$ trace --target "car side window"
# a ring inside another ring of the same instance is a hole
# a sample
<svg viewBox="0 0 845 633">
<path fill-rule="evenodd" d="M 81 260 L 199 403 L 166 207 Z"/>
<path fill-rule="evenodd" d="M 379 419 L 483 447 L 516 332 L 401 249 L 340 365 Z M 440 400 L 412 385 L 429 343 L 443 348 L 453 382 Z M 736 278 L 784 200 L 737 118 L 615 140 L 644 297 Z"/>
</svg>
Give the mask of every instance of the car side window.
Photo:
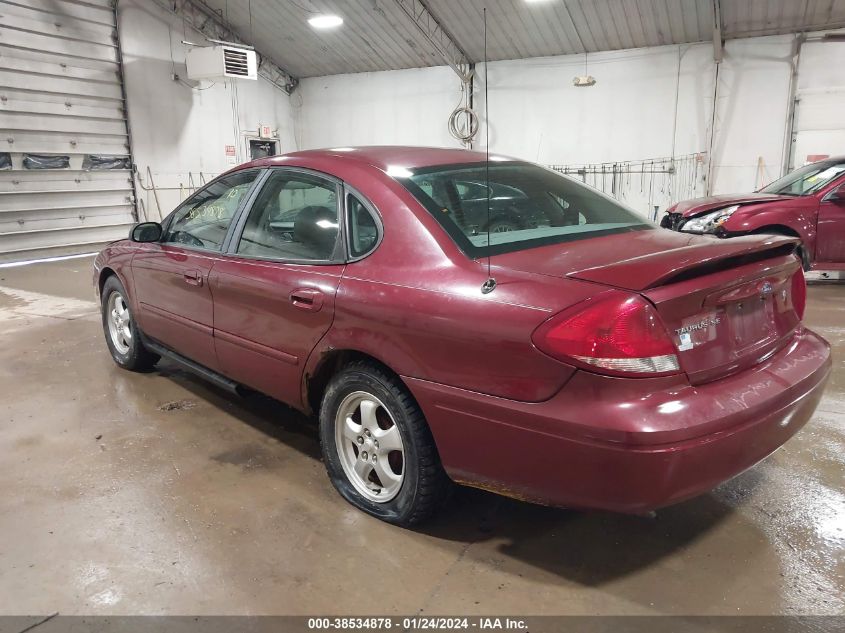
<svg viewBox="0 0 845 633">
<path fill-rule="evenodd" d="M 171 243 L 212 250 L 220 250 L 232 220 L 243 198 L 258 175 L 259 170 L 249 170 L 236 173 L 216 181 L 190 198 L 174 212 L 162 242 Z"/>
<path fill-rule="evenodd" d="M 373 250 L 378 240 L 379 231 L 377 221 L 369 209 L 353 194 L 347 194 L 347 215 L 350 253 L 350 257 L 361 257 Z"/>
<path fill-rule="evenodd" d="M 237 247 L 237 253 L 255 257 L 301 261 L 324 261 L 333 259 L 338 240 L 339 231 L 337 187 L 333 182 L 308 174 L 276 170 L 268 178 L 251 208 Z"/>
</svg>

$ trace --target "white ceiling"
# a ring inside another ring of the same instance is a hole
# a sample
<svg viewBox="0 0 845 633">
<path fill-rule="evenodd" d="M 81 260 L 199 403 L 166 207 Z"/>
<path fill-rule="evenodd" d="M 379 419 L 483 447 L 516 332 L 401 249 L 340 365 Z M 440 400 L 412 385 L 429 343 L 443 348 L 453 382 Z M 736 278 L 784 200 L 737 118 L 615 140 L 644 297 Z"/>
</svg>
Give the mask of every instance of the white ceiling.
<svg viewBox="0 0 845 633">
<path fill-rule="evenodd" d="M 714 0 L 548 0 L 530 3 L 523 0 L 424 0 L 425 5 L 473 61 L 483 60 L 482 8 L 488 7 L 488 59 L 495 60 L 520 58 L 707 41 L 713 40 Z M 229 21 L 245 42 L 250 43 L 296 77 L 303 77 L 439 65 L 445 63 L 394 0 L 204 0 Z M 845 27 L 845 0 L 718 0 L 721 5 L 723 37 L 729 38 Z M 334 13 L 344 18 L 344 25 L 334 30 L 316 31 L 307 24 L 307 18 L 317 13 Z"/>
</svg>

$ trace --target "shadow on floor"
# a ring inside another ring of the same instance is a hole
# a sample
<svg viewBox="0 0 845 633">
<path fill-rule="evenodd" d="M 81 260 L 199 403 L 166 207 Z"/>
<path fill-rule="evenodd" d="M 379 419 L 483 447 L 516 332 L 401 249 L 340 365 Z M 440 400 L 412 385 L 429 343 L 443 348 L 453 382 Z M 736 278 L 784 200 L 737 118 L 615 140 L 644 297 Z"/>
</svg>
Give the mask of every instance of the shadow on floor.
<svg viewBox="0 0 845 633">
<path fill-rule="evenodd" d="M 491 541 L 505 541 L 496 548 L 502 555 L 586 586 L 598 586 L 649 566 L 684 549 L 726 519 L 756 487 L 760 476 L 751 471 L 730 484 L 727 493 L 706 495 L 659 511 L 652 516 L 638 516 L 550 508 L 506 498 L 478 489 L 457 486 L 447 505 L 434 519 L 414 531 L 439 539 L 470 544 Z M 234 396 L 175 366 L 165 363 L 158 371 L 159 375 L 174 381 L 197 397 L 267 435 L 315 460 L 321 460 L 316 421 L 273 399 L 256 393 L 242 397 Z"/>
<path fill-rule="evenodd" d="M 446 509 L 431 522 L 419 530 L 438 538 L 471 543 L 490 541 L 504 541 L 495 547 L 503 555 L 585 586 L 599 586 L 652 565 L 686 548 L 728 517 L 734 510 L 711 495 L 706 495 L 673 507 L 663 509 L 649 516 L 635 516 L 593 511 L 578 511 L 544 507 L 502 497 L 476 489 L 459 487 Z"/>
</svg>

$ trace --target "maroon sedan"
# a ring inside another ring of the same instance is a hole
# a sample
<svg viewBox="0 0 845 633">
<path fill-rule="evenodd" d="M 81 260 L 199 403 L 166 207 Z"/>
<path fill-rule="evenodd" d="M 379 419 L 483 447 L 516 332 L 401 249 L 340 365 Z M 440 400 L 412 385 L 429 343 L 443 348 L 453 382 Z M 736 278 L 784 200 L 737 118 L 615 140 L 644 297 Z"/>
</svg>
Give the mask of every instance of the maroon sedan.
<svg viewBox="0 0 845 633">
<path fill-rule="evenodd" d="M 831 367 L 828 343 L 801 325 L 806 289 L 793 237 L 753 236 L 724 241 L 661 230 L 601 193 L 534 164 L 460 150 L 376 147 L 311 151 L 257 160 L 226 173 L 192 196 L 160 223 L 137 224 L 129 239 L 110 244 L 96 259 L 94 280 L 101 299 L 105 338 L 115 362 L 126 369 L 145 370 L 165 356 L 232 390 L 257 389 L 319 418 L 322 452 L 332 483 L 351 504 L 386 521 L 409 526 L 432 514 L 454 481 L 545 504 L 638 513 L 701 494 L 771 454 L 807 422 L 817 405 Z M 479 186 L 485 188 L 492 212 L 478 212 Z M 496 209 L 512 219 L 508 231 L 494 223 Z"/>
<path fill-rule="evenodd" d="M 715 235 L 719 237 L 732 237 L 751 234 L 776 234 L 797 237 L 802 241 L 797 251 L 802 260 L 805 270 L 845 270 L 845 156 L 809 164 L 792 172 L 757 192 L 750 194 L 722 195 L 685 201 L 671 207 L 661 221 L 661 226 L 686 233 Z"/>
</svg>

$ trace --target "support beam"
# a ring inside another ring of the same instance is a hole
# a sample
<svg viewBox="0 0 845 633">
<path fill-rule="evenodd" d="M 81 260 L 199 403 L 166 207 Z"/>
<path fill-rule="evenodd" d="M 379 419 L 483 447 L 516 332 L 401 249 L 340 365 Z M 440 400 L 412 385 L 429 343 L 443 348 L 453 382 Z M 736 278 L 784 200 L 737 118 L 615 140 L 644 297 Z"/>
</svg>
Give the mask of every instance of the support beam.
<svg viewBox="0 0 845 633">
<path fill-rule="evenodd" d="M 472 60 L 432 14 L 423 0 L 395 0 L 396 3 L 411 20 L 417 28 L 444 60 L 456 73 L 464 84 L 469 84 L 472 71 L 471 66 Z"/>
<path fill-rule="evenodd" d="M 203 0 L 153 0 L 156 4 L 185 21 L 187 25 L 198 31 L 208 38 L 214 40 L 220 40 L 235 43 L 242 43 L 243 39 L 225 19 L 225 18 Z M 288 94 L 291 94 L 298 84 L 298 79 L 291 75 L 268 57 L 256 50 L 258 58 L 258 74 Z"/>
<path fill-rule="evenodd" d="M 804 33 L 797 34 L 793 43 L 792 56 L 790 62 L 790 84 L 787 107 L 787 118 L 782 153 L 781 171 L 779 176 L 783 176 L 793 168 L 793 153 L 796 109 L 798 104 L 798 75 L 801 53 L 803 45 L 808 39 Z"/>
<path fill-rule="evenodd" d="M 721 0 L 713 0 L 714 17 L 713 34 L 714 58 L 715 62 L 718 63 L 722 61 L 724 49 L 724 39 L 722 29 L 722 23 Z"/>
</svg>

